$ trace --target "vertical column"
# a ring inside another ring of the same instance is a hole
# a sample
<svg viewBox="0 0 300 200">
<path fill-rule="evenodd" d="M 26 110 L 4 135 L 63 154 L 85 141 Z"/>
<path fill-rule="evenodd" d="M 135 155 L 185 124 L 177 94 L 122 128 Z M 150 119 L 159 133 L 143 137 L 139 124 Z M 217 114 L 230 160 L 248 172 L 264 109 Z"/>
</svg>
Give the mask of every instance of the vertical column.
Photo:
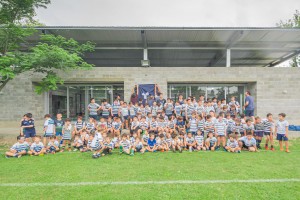
<svg viewBox="0 0 300 200">
<path fill-rule="evenodd" d="M 49 92 L 44 92 L 44 103 L 45 101 L 44 108 L 44 113 L 47 114 L 49 113 Z"/>
<path fill-rule="evenodd" d="M 227 49 L 226 52 L 226 67 L 231 67 L 231 49 Z"/>
<path fill-rule="evenodd" d="M 85 110 L 84 108 L 85 112 L 85 121 L 89 120 L 88 119 L 88 111 L 87 107 L 89 103 L 88 100 L 88 86 L 85 86 Z"/>
<path fill-rule="evenodd" d="M 71 117 L 70 116 L 70 103 L 69 90 L 69 86 L 67 86 L 67 118 Z"/>
</svg>

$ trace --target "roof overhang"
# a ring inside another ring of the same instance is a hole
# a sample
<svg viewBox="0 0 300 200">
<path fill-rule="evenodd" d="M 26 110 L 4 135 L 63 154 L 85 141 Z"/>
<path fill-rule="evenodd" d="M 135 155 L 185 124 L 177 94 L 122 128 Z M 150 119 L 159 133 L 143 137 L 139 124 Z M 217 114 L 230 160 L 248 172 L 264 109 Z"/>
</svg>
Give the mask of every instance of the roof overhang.
<svg viewBox="0 0 300 200">
<path fill-rule="evenodd" d="M 61 35 L 67 38 L 72 38 L 80 42 L 90 41 L 96 43 L 96 48 L 94 52 L 85 54 L 85 61 L 95 64 L 96 67 L 120 67 L 125 66 L 137 67 L 141 66 L 141 62 L 145 57 L 145 51 L 152 67 L 224 67 L 226 66 L 226 50 L 230 48 L 231 62 L 231 67 L 238 67 L 250 66 L 257 67 L 271 67 L 279 64 L 300 53 L 300 28 L 255 27 L 251 28 L 243 27 L 229 27 L 225 28 L 219 27 L 116 27 L 88 27 L 48 26 L 46 27 L 36 27 L 38 32 L 27 40 L 33 44 L 38 42 L 40 34 L 48 34 Z"/>
</svg>

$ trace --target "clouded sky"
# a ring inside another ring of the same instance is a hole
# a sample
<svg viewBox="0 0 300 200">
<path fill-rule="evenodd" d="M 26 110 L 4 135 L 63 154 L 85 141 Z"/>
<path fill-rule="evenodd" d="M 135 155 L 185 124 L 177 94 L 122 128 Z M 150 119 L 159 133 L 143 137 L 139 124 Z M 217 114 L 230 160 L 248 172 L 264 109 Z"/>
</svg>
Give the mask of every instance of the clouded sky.
<svg viewBox="0 0 300 200">
<path fill-rule="evenodd" d="M 293 14 L 296 9 L 300 9 L 300 5 L 299 0 L 207 0 L 53 0 L 47 9 L 39 9 L 37 12 L 37 17 L 41 23 L 50 26 L 143 26 L 197 26 L 199 27 L 204 26 L 235 27 L 239 26 L 248 27 L 262 26 L 271 27 L 281 20 L 292 18 Z"/>
</svg>

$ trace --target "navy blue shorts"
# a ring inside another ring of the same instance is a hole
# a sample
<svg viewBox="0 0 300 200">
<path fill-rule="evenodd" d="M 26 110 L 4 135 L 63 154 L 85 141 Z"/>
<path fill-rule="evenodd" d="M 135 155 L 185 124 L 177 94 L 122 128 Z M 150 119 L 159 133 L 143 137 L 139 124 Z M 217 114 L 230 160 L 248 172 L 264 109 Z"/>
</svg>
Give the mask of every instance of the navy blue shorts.
<svg viewBox="0 0 300 200">
<path fill-rule="evenodd" d="M 56 136 L 62 136 L 62 132 L 56 132 Z"/>
<path fill-rule="evenodd" d="M 119 115 L 117 114 L 113 114 L 113 117 L 119 117 Z"/>
<path fill-rule="evenodd" d="M 25 139 L 26 138 L 35 137 L 36 133 L 35 131 L 27 131 L 29 132 L 24 132 Z"/>
<path fill-rule="evenodd" d="M 128 120 L 129 116 L 127 115 L 128 116 L 124 116 L 122 117 L 126 120 Z"/>
<path fill-rule="evenodd" d="M 245 110 L 245 116 L 250 117 L 254 116 L 254 110 Z"/>
<path fill-rule="evenodd" d="M 264 133 L 264 131 L 254 131 L 254 135 L 259 137 L 263 137 Z"/>
<path fill-rule="evenodd" d="M 94 119 L 97 120 L 98 120 L 98 115 L 89 115 L 89 117 Z"/>
<path fill-rule="evenodd" d="M 283 134 L 277 134 L 277 140 L 282 141 L 288 141 L 288 137 L 287 137 Z"/>
</svg>

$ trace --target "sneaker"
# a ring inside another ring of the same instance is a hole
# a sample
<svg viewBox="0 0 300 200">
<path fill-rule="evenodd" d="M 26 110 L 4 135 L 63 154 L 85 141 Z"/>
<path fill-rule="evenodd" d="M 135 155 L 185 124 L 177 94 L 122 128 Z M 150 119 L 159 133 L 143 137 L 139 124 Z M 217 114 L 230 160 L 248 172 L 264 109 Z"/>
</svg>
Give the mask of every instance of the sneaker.
<svg viewBox="0 0 300 200">
<path fill-rule="evenodd" d="M 134 153 L 131 153 L 130 156 L 134 156 Z"/>
<path fill-rule="evenodd" d="M 241 153 L 240 149 L 239 151 L 238 149 L 237 153 Z"/>
<path fill-rule="evenodd" d="M 97 157 L 97 156 L 93 154 L 92 157 L 92 158 L 96 159 Z"/>
<path fill-rule="evenodd" d="M 102 154 L 98 153 L 96 155 L 97 158 L 101 157 L 101 155 Z"/>
<path fill-rule="evenodd" d="M 275 148 L 273 147 L 272 146 L 270 150 L 272 151 L 275 151 Z"/>
<path fill-rule="evenodd" d="M 192 152 L 192 147 L 189 147 L 189 152 Z"/>
<path fill-rule="evenodd" d="M 22 156 L 23 155 L 18 155 L 17 158 L 21 158 Z"/>
<path fill-rule="evenodd" d="M 75 148 L 73 151 L 76 152 L 78 149 Z"/>
<path fill-rule="evenodd" d="M 44 156 L 44 154 L 42 153 L 40 154 L 38 155 L 40 156 Z"/>
<path fill-rule="evenodd" d="M 265 150 L 269 150 L 268 146 L 265 146 Z"/>
</svg>

